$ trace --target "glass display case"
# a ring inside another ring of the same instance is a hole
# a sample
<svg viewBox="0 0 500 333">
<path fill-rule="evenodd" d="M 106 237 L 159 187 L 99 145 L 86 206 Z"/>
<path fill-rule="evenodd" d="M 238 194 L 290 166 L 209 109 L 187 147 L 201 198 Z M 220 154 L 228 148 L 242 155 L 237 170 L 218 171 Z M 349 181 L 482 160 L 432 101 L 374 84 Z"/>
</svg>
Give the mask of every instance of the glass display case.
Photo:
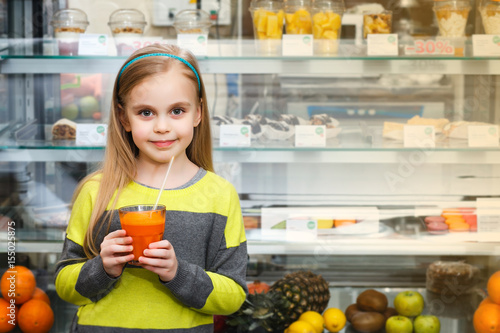
<svg viewBox="0 0 500 333">
<path fill-rule="evenodd" d="M 248 242 L 248 281 L 260 280 L 271 284 L 291 271 L 309 270 L 322 275 L 329 284 L 331 296 L 329 306 L 345 310 L 363 290 L 373 288 L 385 293 L 392 304 L 397 293 L 404 290 L 417 290 L 425 297 L 425 312 L 440 317 L 442 332 L 473 332 L 472 315 L 483 298 L 488 277 L 500 267 L 500 245 L 496 236 L 476 227 L 481 208 L 500 196 L 500 147 L 496 144 L 474 144 L 467 131 L 469 126 L 488 126 L 498 131 L 500 103 L 500 59 L 496 57 L 472 57 L 470 39 L 465 41 L 463 55 L 420 55 L 366 56 L 366 43 L 357 44 L 354 39 L 340 39 L 337 55 L 317 56 L 262 55 L 251 37 L 219 39 L 209 38 L 208 55 L 197 57 L 208 92 L 212 123 L 216 172 L 232 182 L 240 195 Z M 126 56 L 67 56 L 47 54 L 41 49 L 53 49 L 53 39 L 32 37 L 1 40 L 5 47 L 0 59 L 0 207 L 1 269 L 7 269 L 11 230 L 15 233 L 16 264 L 28 266 L 34 273 L 38 284 L 50 297 L 56 320 L 51 332 L 67 332 L 77 307 L 58 299 L 53 282 L 55 266 L 61 251 L 70 209 L 71 196 L 78 181 L 98 166 L 104 155 L 104 147 L 74 140 L 54 140 L 52 130 L 54 124 L 63 117 L 79 124 L 105 124 L 109 114 L 111 92 L 115 77 Z M 247 146 L 220 146 L 220 128 L 228 124 L 249 125 L 252 142 Z M 439 261 L 471 265 L 474 269 L 473 280 L 463 283 L 452 274 L 442 276 L 431 269 Z M 324 126 L 325 144 L 302 147 L 298 144 L 298 126 Z M 432 126 L 433 140 L 423 140 L 410 131 L 412 126 Z M 448 223 L 445 231 L 434 225 L 431 217 L 446 217 L 461 217 L 460 225 Z M 436 279 L 443 282 L 433 292 L 432 283 Z M 313 221 L 315 226 L 307 230 L 303 223 Z M 356 332 L 349 324 L 341 332 Z M 429 273 L 440 276 L 430 282 Z M 401 10 L 399 24 L 406 18 Z M 479 15 L 471 10 L 470 17 Z"/>
</svg>

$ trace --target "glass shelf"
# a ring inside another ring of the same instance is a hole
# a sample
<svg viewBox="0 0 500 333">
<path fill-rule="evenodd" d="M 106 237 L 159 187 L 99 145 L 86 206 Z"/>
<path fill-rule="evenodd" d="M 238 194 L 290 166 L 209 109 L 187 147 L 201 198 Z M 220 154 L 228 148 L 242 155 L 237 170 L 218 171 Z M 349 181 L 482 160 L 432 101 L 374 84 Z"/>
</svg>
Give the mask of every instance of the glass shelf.
<svg viewBox="0 0 500 333">
<path fill-rule="evenodd" d="M 406 56 L 370 57 L 366 56 L 366 46 L 353 45 L 351 41 L 342 41 L 338 56 L 320 56 L 304 57 L 273 55 L 262 55 L 257 52 L 254 40 L 209 40 L 208 56 L 198 56 L 201 73 L 277 74 L 378 74 L 382 73 L 391 74 L 412 74 L 417 72 L 423 74 L 457 74 L 496 75 L 500 74 L 500 59 L 494 58 L 439 56 Z M 73 57 L 48 55 L 2 55 L 1 60 L 0 72 L 4 74 L 18 74 L 29 73 L 42 74 L 65 73 L 117 73 L 127 57 L 105 56 L 77 56 Z"/>
</svg>

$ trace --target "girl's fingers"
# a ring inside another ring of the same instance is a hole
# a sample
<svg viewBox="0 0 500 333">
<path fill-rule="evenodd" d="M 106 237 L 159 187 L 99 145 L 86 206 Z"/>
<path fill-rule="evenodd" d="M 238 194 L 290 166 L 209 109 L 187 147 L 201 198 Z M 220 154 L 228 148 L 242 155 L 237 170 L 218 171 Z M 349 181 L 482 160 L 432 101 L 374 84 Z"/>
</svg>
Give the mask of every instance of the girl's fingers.
<svg viewBox="0 0 500 333">
<path fill-rule="evenodd" d="M 169 252 L 171 251 L 169 251 L 161 248 L 159 249 L 147 249 L 143 251 L 143 255 L 149 257 L 154 258 L 165 259 L 169 259 L 171 256 Z"/>
<path fill-rule="evenodd" d="M 118 229 L 120 230 L 116 230 L 108 234 L 104 237 L 104 240 L 107 240 L 119 237 L 123 237 L 126 236 L 126 231 L 122 229 Z"/>
<path fill-rule="evenodd" d="M 170 250 L 173 248 L 171 244 L 168 240 L 160 240 L 162 241 L 154 242 L 149 244 L 149 249 L 165 249 Z"/>
</svg>

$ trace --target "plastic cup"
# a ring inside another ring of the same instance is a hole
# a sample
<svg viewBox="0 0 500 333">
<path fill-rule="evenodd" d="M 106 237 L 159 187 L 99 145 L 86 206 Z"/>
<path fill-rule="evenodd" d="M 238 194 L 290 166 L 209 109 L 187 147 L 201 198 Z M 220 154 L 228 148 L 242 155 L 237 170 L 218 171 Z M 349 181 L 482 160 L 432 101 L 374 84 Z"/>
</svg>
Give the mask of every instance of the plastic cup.
<svg viewBox="0 0 500 333">
<path fill-rule="evenodd" d="M 144 250 L 148 248 L 151 243 L 159 241 L 163 238 L 164 229 L 165 227 L 166 207 L 163 205 L 158 205 L 155 210 L 153 205 L 133 205 L 119 208 L 119 215 L 121 226 L 133 240 L 132 244 L 133 248 L 134 259 L 131 263 L 138 263 L 139 257 L 143 255 Z"/>
<path fill-rule="evenodd" d="M 49 23 L 53 26 L 55 37 L 58 43 L 59 55 L 72 56 L 78 55 L 78 47 L 80 34 L 84 33 L 89 23 L 87 19 L 87 15 L 82 11 L 78 9 L 62 9 L 55 13 L 51 22 Z"/>
<path fill-rule="evenodd" d="M 265 55 L 277 55 L 281 54 L 281 41 L 283 32 L 284 14 L 282 7 L 282 3 L 278 1 L 260 0 L 252 1 L 249 9 L 251 13 L 257 53 Z"/>
<path fill-rule="evenodd" d="M 334 0 L 322 0 L 318 1 L 314 1 L 312 9 L 312 30 L 314 38 L 314 53 L 318 55 L 333 55 L 338 53 L 338 48 L 340 36 L 342 16 L 344 12 L 344 6 L 342 1 Z"/>
<path fill-rule="evenodd" d="M 114 37 L 118 56 L 127 56 L 131 54 L 135 51 L 134 42 L 142 38 L 146 24 L 145 17 L 143 13 L 135 9 L 120 9 L 113 12 L 110 16 L 108 24 Z"/>
<path fill-rule="evenodd" d="M 197 9 L 187 9 L 181 11 L 175 15 L 173 25 L 178 35 L 179 34 L 203 34 L 207 35 L 212 24 L 209 14 L 206 11 Z"/>
<path fill-rule="evenodd" d="M 496 35 L 500 34 L 500 1 L 496 0 L 489 0 L 491 1 L 486 1 L 482 4 L 480 8 L 480 12 L 483 24 L 484 29 L 486 34 L 492 34 Z"/>
<path fill-rule="evenodd" d="M 386 10 L 381 12 L 373 12 L 367 11 L 363 12 L 363 35 L 366 40 L 368 34 L 390 34 L 392 31 L 392 11 Z"/>
</svg>

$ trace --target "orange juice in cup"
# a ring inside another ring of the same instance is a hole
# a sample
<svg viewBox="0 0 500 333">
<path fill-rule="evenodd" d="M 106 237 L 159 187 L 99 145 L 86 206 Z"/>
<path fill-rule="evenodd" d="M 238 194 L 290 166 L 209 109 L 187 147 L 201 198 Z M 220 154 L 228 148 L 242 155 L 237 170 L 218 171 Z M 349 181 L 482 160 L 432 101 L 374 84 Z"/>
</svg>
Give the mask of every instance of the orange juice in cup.
<svg viewBox="0 0 500 333">
<path fill-rule="evenodd" d="M 138 262 L 138 258 L 143 255 L 143 251 L 148 248 L 150 243 L 156 242 L 161 240 L 163 236 L 165 225 L 166 207 L 163 205 L 158 205 L 155 210 L 153 205 L 134 205 L 119 208 L 119 215 L 121 226 L 133 240 L 132 242 L 134 258 L 133 262 Z"/>
</svg>

